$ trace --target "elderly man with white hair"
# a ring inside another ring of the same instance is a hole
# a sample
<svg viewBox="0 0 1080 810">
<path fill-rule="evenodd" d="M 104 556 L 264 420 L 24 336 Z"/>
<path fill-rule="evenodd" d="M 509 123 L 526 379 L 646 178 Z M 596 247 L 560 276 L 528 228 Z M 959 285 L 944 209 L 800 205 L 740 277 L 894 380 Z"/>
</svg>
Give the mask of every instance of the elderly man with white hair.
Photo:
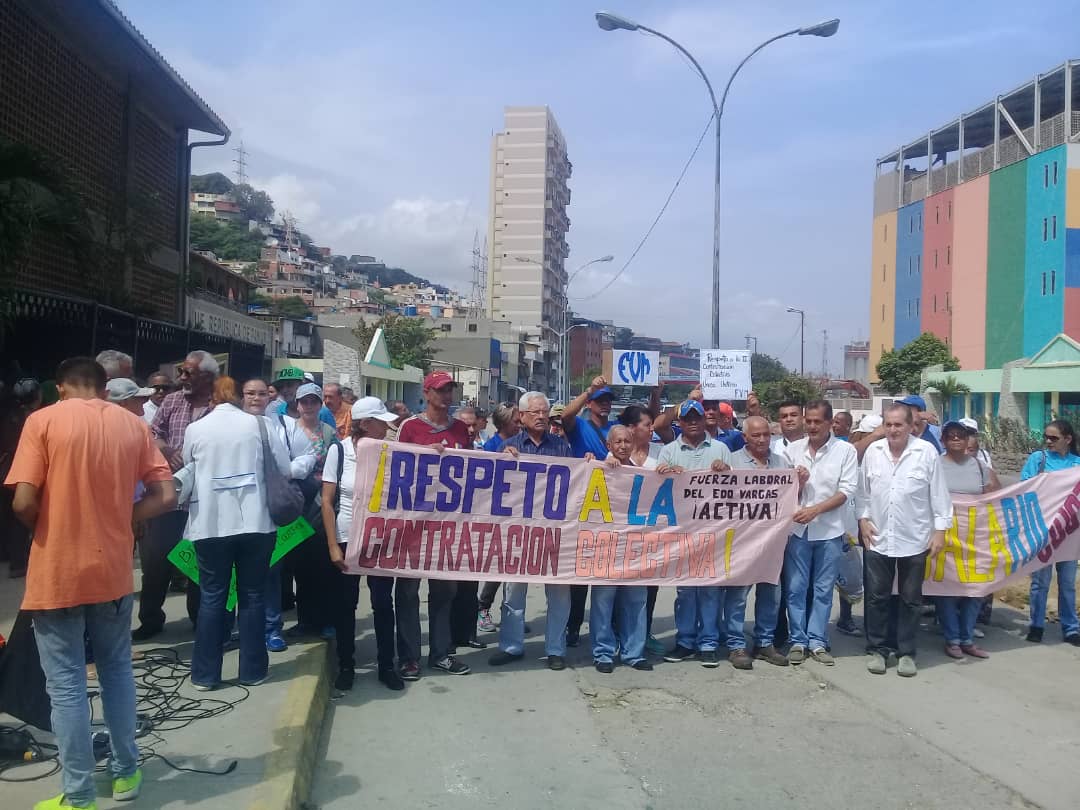
<svg viewBox="0 0 1080 810">
<path fill-rule="evenodd" d="M 105 370 L 108 380 L 133 377 L 133 360 L 131 356 L 117 350 L 110 349 L 100 352 L 95 359 Z"/>
<path fill-rule="evenodd" d="M 166 396 L 156 413 L 151 428 L 154 439 L 174 472 L 184 466 L 182 451 L 187 427 L 210 412 L 212 390 L 219 371 L 218 362 L 206 351 L 192 351 L 178 368 L 177 375 L 181 389 Z M 146 641 L 162 632 L 166 616 L 163 607 L 173 567 L 166 558 L 182 537 L 188 516 L 186 511 L 176 510 L 164 514 L 149 522 L 147 531 L 139 543 L 142 580 L 139 609 L 140 626 L 132 634 L 134 641 Z M 197 585 L 189 584 L 187 605 L 189 617 L 194 622 L 198 611 L 199 597 Z"/>
<path fill-rule="evenodd" d="M 574 454 L 567 439 L 549 432 L 550 408 L 547 397 L 542 392 L 530 391 L 521 396 L 518 405 L 522 430 L 502 443 L 502 450 L 517 458 L 523 455 L 530 455 L 573 459 Z M 507 582 L 504 587 L 504 598 L 499 636 L 499 652 L 493 655 L 489 662 L 493 666 L 502 666 L 522 659 L 524 655 L 525 614 L 527 583 Z M 547 600 L 545 646 L 549 670 L 565 670 L 566 628 L 570 610 L 570 585 L 548 584 L 545 588 Z M 594 457 L 589 452 L 585 457 L 590 460 Z"/>
</svg>

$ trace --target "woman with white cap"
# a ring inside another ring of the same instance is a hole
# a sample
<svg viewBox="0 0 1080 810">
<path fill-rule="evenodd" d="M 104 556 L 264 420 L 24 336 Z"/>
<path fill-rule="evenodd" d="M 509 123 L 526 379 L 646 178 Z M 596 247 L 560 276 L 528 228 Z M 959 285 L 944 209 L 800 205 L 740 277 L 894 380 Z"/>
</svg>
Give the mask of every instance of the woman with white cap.
<svg viewBox="0 0 1080 810">
<path fill-rule="evenodd" d="M 362 397 L 351 408 L 351 434 L 344 442 L 333 445 L 328 452 L 322 478 L 322 510 L 330 561 L 335 570 L 335 601 L 333 613 L 339 671 L 334 683 L 336 689 L 346 691 L 352 688 L 354 682 L 356 621 L 355 614 L 359 599 L 359 574 L 347 572 L 344 556 L 352 521 L 357 459 L 357 444 L 362 438 L 385 439 L 389 425 L 397 419 L 396 414 L 388 412 L 382 401 L 375 397 Z M 392 691 L 404 689 L 404 682 L 394 667 L 395 618 L 393 600 L 394 577 L 368 575 L 378 659 L 378 679 Z"/>
</svg>

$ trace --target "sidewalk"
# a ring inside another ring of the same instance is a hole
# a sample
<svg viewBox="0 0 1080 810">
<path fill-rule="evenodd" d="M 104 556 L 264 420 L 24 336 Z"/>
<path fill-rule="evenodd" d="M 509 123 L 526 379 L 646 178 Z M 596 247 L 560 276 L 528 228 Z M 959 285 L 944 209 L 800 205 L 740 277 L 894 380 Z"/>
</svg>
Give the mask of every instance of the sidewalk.
<svg viewBox="0 0 1080 810">
<path fill-rule="evenodd" d="M 168 694 L 175 689 L 178 697 L 189 701 L 173 722 L 167 723 L 139 741 L 144 754 L 149 748 L 180 767 L 223 772 L 235 761 L 235 768 L 224 776 L 185 772 L 171 769 L 160 757 L 152 757 L 143 766 L 145 781 L 137 807 L 197 810 L 226 807 L 259 810 L 295 810 L 307 796 L 328 698 L 329 670 L 325 643 L 292 644 L 287 652 L 271 655 L 270 680 L 250 690 L 235 685 L 204 694 L 191 688 L 186 679 L 180 685 L 163 671 L 147 676 L 148 660 L 136 661 L 136 684 L 154 683 Z M 154 650 L 174 650 L 184 662 L 190 659 L 192 636 L 183 595 L 170 594 L 165 609 L 169 620 L 165 633 L 146 644 L 134 645 L 136 655 Z M 21 810 L 60 792 L 59 773 L 34 782 L 19 783 L 0 782 L 4 808 Z M 6 566 L 0 565 L 0 633 L 10 631 L 22 593 L 22 580 L 8 580 Z M 22 766 L 6 772 L 4 777 L 22 779 L 51 770 L 52 762 Z M 236 679 L 237 651 L 225 655 L 224 679 Z M 102 810 L 133 805 L 99 797 L 97 806 Z M 231 702 L 233 707 L 215 716 L 183 722 L 210 710 L 223 709 Z M 98 782 L 99 796 L 109 795 L 108 778 Z M 0 713 L 0 725 L 19 724 L 12 717 Z M 101 720 L 100 701 L 95 701 L 95 717 Z M 51 741 L 50 734 L 34 734 L 41 741 Z"/>
</svg>

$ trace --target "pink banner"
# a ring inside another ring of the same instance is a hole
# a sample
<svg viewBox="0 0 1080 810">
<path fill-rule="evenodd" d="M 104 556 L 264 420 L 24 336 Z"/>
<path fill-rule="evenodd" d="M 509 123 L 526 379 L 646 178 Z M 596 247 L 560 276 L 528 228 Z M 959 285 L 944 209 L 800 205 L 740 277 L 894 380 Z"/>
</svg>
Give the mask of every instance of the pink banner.
<svg viewBox="0 0 1080 810">
<path fill-rule="evenodd" d="M 350 540 L 346 556 L 350 572 L 443 579 L 517 581 L 572 584 L 741 585 L 778 581 L 792 515 L 797 507 L 797 483 L 793 470 L 698 472 L 668 475 L 633 467 L 609 468 L 597 462 L 529 455 L 516 459 L 504 454 L 449 450 L 441 453 L 411 445 L 365 440 L 357 446 L 358 465 Z"/>
<path fill-rule="evenodd" d="M 987 595 L 1051 563 L 1080 559 L 1080 467 L 1038 476 L 987 495 L 976 497 L 954 496 L 954 523 L 947 533 L 945 551 L 928 560 L 923 595 Z"/>
</svg>

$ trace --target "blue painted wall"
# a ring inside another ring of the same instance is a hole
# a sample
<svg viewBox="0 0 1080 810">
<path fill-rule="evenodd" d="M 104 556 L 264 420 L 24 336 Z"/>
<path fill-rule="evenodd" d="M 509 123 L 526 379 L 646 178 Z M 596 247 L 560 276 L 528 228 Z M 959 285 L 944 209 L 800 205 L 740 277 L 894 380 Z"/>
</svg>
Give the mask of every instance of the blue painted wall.
<svg viewBox="0 0 1080 810">
<path fill-rule="evenodd" d="M 919 336 L 921 332 L 921 305 L 923 246 L 924 238 L 923 201 L 919 201 L 899 209 L 897 217 L 897 244 L 895 306 L 894 348 L 899 349 Z"/>
<path fill-rule="evenodd" d="M 1064 306 L 1064 292 L 1066 285 L 1065 249 L 1066 245 L 1065 209 L 1066 197 L 1066 147 L 1062 145 L 1027 159 L 1027 191 L 1023 301 L 1018 303 L 1023 309 L 1023 354 L 1029 358 L 1063 330 Z"/>
</svg>

